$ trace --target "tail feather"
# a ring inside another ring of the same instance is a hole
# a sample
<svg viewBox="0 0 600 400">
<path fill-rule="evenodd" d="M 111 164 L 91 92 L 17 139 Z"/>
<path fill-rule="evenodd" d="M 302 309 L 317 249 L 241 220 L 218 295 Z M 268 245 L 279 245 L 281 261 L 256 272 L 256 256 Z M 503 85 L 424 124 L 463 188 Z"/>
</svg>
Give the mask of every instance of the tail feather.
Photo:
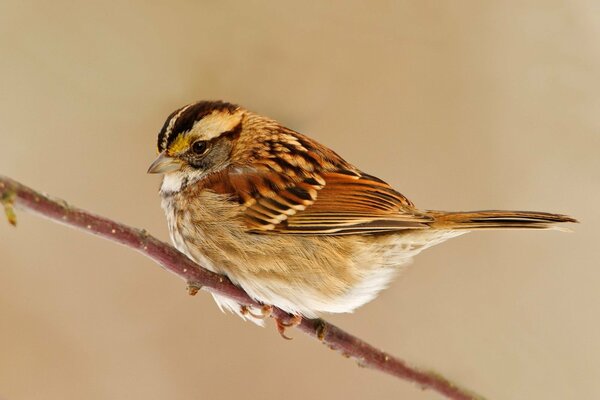
<svg viewBox="0 0 600 400">
<path fill-rule="evenodd" d="M 484 210 L 482 211 L 458 212 L 430 211 L 427 213 L 435 219 L 431 226 L 438 229 L 462 229 L 466 230 L 479 229 L 565 229 L 556 225 L 560 223 L 570 222 L 577 223 L 576 219 L 566 215 L 541 212 L 520 211 Z"/>
</svg>

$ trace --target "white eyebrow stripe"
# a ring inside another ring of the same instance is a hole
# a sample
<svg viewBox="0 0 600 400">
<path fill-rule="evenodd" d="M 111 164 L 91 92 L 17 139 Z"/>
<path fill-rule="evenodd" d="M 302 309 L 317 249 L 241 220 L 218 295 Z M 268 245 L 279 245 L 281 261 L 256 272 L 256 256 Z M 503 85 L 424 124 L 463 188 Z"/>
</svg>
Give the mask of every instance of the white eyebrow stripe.
<svg viewBox="0 0 600 400">
<path fill-rule="evenodd" d="M 220 112 L 213 112 L 212 113 L 195 122 L 191 130 L 192 131 L 202 132 L 203 140 L 209 140 L 219 136 L 224 132 L 230 131 L 240 123 L 242 116 L 238 113 L 231 114 Z"/>
<path fill-rule="evenodd" d="M 163 138 L 162 148 L 166 149 L 169 138 L 170 137 L 176 121 L 187 109 L 194 105 L 194 103 L 193 103 L 184 107 L 180 110 L 177 113 L 177 114 L 172 117 L 169 122 Z"/>
</svg>

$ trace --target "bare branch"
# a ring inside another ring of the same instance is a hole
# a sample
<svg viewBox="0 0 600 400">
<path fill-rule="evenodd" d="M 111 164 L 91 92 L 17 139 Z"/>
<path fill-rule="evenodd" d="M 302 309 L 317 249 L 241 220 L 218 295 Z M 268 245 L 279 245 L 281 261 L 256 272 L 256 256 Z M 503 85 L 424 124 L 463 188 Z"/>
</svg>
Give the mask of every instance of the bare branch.
<svg viewBox="0 0 600 400">
<path fill-rule="evenodd" d="M 38 214 L 53 221 L 77 228 L 134 249 L 153 260 L 165 269 L 175 274 L 187 282 L 190 294 L 194 294 L 201 288 L 210 292 L 226 296 L 246 306 L 262 306 L 247 295 L 244 291 L 231 283 L 228 278 L 209 271 L 199 266 L 173 247 L 149 235 L 146 231 L 130 227 L 74 207 L 61 200 L 53 199 L 48 196 L 35 191 L 11 179 L 0 175 L 0 200 L 3 204 L 9 222 L 13 225 L 17 223 L 13 207 Z M 434 390 L 450 399 L 459 400 L 470 400 L 482 398 L 458 386 L 434 372 L 418 369 L 391 355 L 375 348 L 362 340 L 321 319 L 303 319 L 297 328 L 347 357 L 353 358 L 360 366 L 368 367 L 417 384 L 422 388 Z M 277 308 L 273 308 L 273 316 L 283 320 L 289 318 L 288 314 Z"/>
</svg>

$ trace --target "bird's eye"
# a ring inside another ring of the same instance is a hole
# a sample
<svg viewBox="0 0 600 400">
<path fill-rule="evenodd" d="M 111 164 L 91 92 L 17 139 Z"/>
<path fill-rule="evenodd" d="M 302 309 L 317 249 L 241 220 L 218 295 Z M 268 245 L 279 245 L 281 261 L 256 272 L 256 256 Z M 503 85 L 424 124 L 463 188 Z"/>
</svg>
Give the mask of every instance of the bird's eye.
<svg viewBox="0 0 600 400">
<path fill-rule="evenodd" d="M 191 148 L 194 154 L 195 153 L 197 155 L 201 155 L 205 153 L 208 147 L 206 141 L 197 141 L 193 143 Z"/>
</svg>

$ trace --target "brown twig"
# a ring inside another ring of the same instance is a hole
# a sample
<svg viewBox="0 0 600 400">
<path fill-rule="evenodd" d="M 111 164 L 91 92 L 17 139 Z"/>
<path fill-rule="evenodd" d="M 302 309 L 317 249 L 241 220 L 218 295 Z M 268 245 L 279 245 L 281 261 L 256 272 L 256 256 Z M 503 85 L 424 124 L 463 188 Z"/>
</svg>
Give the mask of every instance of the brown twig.
<svg viewBox="0 0 600 400">
<path fill-rule="evenodd" d="M 252 299 L 241 289 L 231 283 L 228 278 L 211 272 L 199 266 L 173 247 L 151 236 L 144 230 L 133 228 L 71 206 L 61 200 L 56 200 L 33 190 L 9 178 L 0 176 L 0 197 L 10 224 L 17 225 L 13 207 L 36 213 L 51 220 L 65 224 L 124 245 L 134 249 L 155 261 L 165 269 L 175 274 L 187 282 L 190 294 L 195 294 L 200 288 L 229 297 L 244 305 L 261 307 L 258 303 Z M 461 400 L 481 399 L 482 398 L 458 386 L 436 373 L 418 369 L 391 355 L 375 348 L 362 340 L 321 319 L 303 319 L 297 328 L 344 355 L 357 361 L 360 366 L 368 367 L 417 384 L 423 388 L 435 390 L 450 399 Z M 289 317 L 285 312 L 277 308 L 273 308 L 273 316 L 284 320 Z"/>
</svg>

